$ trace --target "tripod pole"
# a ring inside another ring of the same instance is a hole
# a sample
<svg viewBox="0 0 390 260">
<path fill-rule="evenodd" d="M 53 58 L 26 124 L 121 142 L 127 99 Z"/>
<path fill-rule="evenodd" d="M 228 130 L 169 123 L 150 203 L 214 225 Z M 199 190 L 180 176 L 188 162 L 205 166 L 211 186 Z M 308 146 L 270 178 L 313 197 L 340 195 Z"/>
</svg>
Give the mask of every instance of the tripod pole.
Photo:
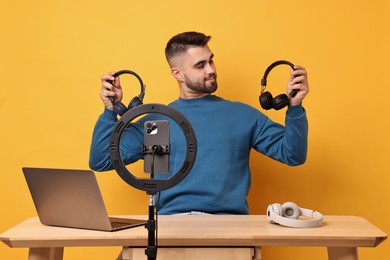
<svg viewBox="0 0 390 260">
<path fill-rule="evenodd" d="M 155 212 L 154 200 L 155 196 L 154 195 L 150 195 L 149 206 L 149 216 L 148 221 L 146 225 L 146 227 L 148 231 L 148 245 L 146 250 L 145 251 L 148 260 L 155 260 L 156 258 L 157 253 L 157 249 L 155 241 L 156 223 L 155 218 L 154 220 Z"/>
</svg>

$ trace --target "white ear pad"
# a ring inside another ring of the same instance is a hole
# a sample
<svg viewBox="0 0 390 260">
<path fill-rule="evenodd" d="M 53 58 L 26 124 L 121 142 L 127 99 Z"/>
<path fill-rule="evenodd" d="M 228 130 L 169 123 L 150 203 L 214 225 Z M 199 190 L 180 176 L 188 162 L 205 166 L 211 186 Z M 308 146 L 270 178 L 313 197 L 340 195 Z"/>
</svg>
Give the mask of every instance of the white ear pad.
<svg viewBox="0 0 390 260">
<path fill-rule="evenodd" d="M 287 202 L 283 204 L 281 208 L 282 208 L 282 216 L 287 218 L 294 219 L 298 219 L 301 214 L 299 207 L 294 203 L 292 202 Z"/>
</svg>

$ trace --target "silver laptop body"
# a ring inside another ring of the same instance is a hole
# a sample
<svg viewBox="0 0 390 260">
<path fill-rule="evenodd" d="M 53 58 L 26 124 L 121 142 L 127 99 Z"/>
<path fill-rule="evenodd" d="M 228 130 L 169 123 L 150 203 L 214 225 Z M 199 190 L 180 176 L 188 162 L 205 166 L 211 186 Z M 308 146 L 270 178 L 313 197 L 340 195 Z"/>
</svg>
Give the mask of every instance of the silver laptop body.
<svg viewBox="0 0 390 260">
<path fill-rule="evenodd" d="M 45 225 L 87 229 L 106 231 L 113 231 L 138 226 L 145 225 L 146 221 L 142 220 L 122 218 L 117 218 L 109 217 L 100 191 L 96 177 L 93 171 L 87 170 L 54 169 L 44 168 L 33 168 L 23 167 L 23 172 L 39 217 L 41 223 Z"/>
</svg>

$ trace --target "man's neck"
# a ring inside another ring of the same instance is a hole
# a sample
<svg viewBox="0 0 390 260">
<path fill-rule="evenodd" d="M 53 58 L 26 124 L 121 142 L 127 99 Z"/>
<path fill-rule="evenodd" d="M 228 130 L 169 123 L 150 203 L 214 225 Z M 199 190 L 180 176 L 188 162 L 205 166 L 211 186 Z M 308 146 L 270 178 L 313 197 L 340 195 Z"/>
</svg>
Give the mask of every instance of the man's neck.
<svg viewBox="0 0 390 260">
<path fill-rule="evenodd" d="M 182 86 L 180 89 L 180 98 L 185 99 L 195 99 L 204 97 L 210 94 L 207 93 L 202 93 L 194 91 L 188 89 L 184 89 Z"/>
<path fill-rule="evenodd" d="M 180 98 L 185 99 L 195 99 L 204 97 L 210 94 L 206 93 L 180 93 Z"/>
</svg>

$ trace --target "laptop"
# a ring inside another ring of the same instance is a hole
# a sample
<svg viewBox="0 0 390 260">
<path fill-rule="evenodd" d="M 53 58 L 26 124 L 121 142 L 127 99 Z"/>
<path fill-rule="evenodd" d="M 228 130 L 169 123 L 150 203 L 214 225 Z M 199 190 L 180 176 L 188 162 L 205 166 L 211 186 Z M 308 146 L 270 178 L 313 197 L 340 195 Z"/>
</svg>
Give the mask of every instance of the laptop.
<svg viewBox="0 0 390 260">
<path fill-rule="evenodd" d="M 93 171 L 87 170 L 54 169 L 44 168 L 33 168 L 23 167 L 23 172 L 39 217 L 41 223 L 45 225 L 106 231 L 113 231 L 145 225 L 147 221 L 143 220 L 125 218 L 109 217 L 100 191 L 96 177 Z"/>
</svg>

